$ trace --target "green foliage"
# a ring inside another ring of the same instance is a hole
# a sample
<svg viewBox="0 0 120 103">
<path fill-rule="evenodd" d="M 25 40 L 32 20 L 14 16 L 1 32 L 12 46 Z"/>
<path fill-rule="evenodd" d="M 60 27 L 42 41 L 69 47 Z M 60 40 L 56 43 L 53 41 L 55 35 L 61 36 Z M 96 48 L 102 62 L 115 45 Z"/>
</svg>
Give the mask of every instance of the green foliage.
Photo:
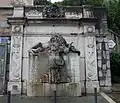
<svg viewBox="0 0 120 103">
<path fill-rule="evenodd" d="M 95 6 L 102 6 L 104 2 L 104 0 L 88 0 L 88 4 Z"/>
<path fill-rule="evenodd" d="M 56 2 L 55 4 L 62 5 L 66 6 L 65 5 L 71 6 L 75 6 L 88 5 L 98 6 L 102 5 L 104 0 L 64 0 L 61 2 Z"/>
<path fill-rule="evenodd" d="M 81 6 L 83 4 L 83 0 L 64 0 L 61 2 L 57 2 L 54 4 L 62 5 L 63 6 L 67 6 L 65 5 L 70 6 Z"/>
<path fill-rule="evenodd" d="M 119 34 L 120 34 L 120 0 L 108 0 L 110 1 L 106 3 L 106 6 L 108 10 L 108 28 Z"/>
<path fill-rule="evenodd" d="M 111 56 L 111 66 L 112 80 L 114 82 L 120 82 L 119 78 L 120 80 L 120 53 L 112 53 Z"/>
</svg>

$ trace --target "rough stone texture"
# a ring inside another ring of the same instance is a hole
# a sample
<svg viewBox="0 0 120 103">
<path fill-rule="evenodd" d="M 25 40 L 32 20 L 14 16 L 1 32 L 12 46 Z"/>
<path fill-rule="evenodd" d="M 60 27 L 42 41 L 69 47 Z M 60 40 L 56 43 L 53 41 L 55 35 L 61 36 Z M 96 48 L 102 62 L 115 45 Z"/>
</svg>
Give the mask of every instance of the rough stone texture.
<svg viewBox="0 0 120 103">
<path fill-rule="evenodd" d="M 73 77 L 75 76 L 75 72 L 76 74 L 76 81 L 80 81 L 80 79 L 83 80 L 85 80 L 84 77 L 85 79 L 84 74 L 85 76 L 84 67 L 84 37 L 80 36 L 74 37 L 75 36 L 70 37 L 64 36 L 64 37 L 67 41 L 69 43 L 73 42 L 73 45 L 75 45 L 76 49 L 80 50 L 81 54 L 79 59 L 77 54 L 73 54 L 70 56 L 72 56 L 71 60 L 73 61 L 73 66 L 71 65 L 73 73 L 74 73 Z M 26 75 L 27 70 L 28 72 L 28 68 L 29 68 L 27 64 L 29 64 L 28 61 L 28 53 L 27 51 L 36 44 L 40 41 L 44 44 L 45 43 L 51 38 L 49 37 L 25 37 L 24 40 L 24 49 L 25 47 L 24 52 L 24 56 L 23 60 L 27 61 L 26 62 L 26 64 L 24 61 L 23 68 L 23 75 L 24 81 L 27 81 L 28 75 Z M 79 74 L 77 71 L 79 71 L 78 69 L 80 68 L 80 73 L 81 74 L 79 78 L 77 75 L 78 74 Z M 76 61 L 80 61 L 80 66 L 76 64 Z"/>
<path fill-rule="evenodd" d="M 109 90 L 110 92 L 111 87 L 110 89 L 111 85 L 111 78 L 110 63 L 110 55 L 109 51 L 108 42 L 107 38 L 97 38 L 97 52 L 98 66 L 99 77 L 101 89 L 102 87 L 104 91 L 106 89 L 107 92 Z"/>
<path fill-rule="evenodd" d="M 90 7 L 83 6 L 81 7 L 64 7 L 65 12 L 65 17 L 58 20 L 58 18 L 47 19 L 43 18 L 42 14 L 44 6 L 39 6 L 41 7 L 18 7 L 14 8 L 14 13 L 13 17 L 8 21 L 13 23 L 11 23 L 12 27 L 12 30 L 14 30 L 14 27 L 17 26 L 16 32 L 12 32 L 11 34 L 15 37 L 20 37 L 24 40 L 20 42 L 20 46 L 19 55 L 20 55 L 19 62 L 16 67 L 15 72 L 17 69 L 19 64 L 20 67 L 19 69 L 20 79 L 22 78 L 23 83 L 22 85 L 20 81 L 14 82 L 9 82 L 9 90 L 10 88 L 10 91 L 14 84 L 18 85 L 18 88 L 23 90 L 23 92 L 29 94 L 29 96 L 36 96 L 34 95 L 41 96 L 47 96 L 52 95 L 51 92 L 51 88 L 50 84 L 46 83 L 40 83 L 39 80 L 41 78 L 37 78 L 40 73 L 45 73 L 46 71 L 47 66 L 48 57 L 44 55 L 43 54 L 42 60 L 40 60 L 36 57 L 31 55 L 29 59 L 29 55 L 28 51 L 33 47 L 40 42 L 43 44 L 47 42 L 52 34 L 58 33 L 62 35 L 68 43 L 72 42 L 76 49 L 80 51 L 81 53 L 80 57 L 77 56 L 73 54 L 69 55 L 70 64 L 68 61 L 67 63 L 69 70 L 68 70 L 72 75 L 72 82 L 65 85 L 59 85 L 58 88 L 60 88 L 59 95 L 63 95 L 61 91 L 66 91 L 68 92 L 64 92 L 73 96 L 79 96 L 82 91 L 83 93 L 86 86 L 87 88 L 87 92 L 93 92 L 93 88 L 96 87 L 99 89 L 98 75 L 97 72 L 99 73 L 100 84 L 103 86 L 110 85 L 109 80 L 110 82 L 110 71 L 109 66 L 110 68 L 109 55 L 109 51 L 107 45 L 107 40 L 102 38 L 102 39 L 97 40 L 98 44 L 98 46 L 96 47 L 96 30 L 94 29 L 98 29 L 97 36 L 102 36 L 105 32 L 106 31 L 102 29 L 101 30 L 102 26 L 106 28 L 106 22 L 103 23 L 103 22 L 105 18 L 105 11 L 101 11 L 101 8 L 94 8 L 90 9 Z M 22 25 L 24 24 L 22 16 L 26 16 L 26 19 L 25 26 Z M 100 19 L 102 23 L 99 24 L 94 17 Z M 90 30 L 88 34 L 88 28 L 91 26 L 92 30 L 91 32 Z M 11 48 L 14 53 L 18 50 L 17 49 Z M 11 57 L 11 65 L 15 63 L 12 60 L 12 54 Z M 98 59 L 98 66 L 99 71 L 97 71 L 97 59 Z M 12 70 L 9 78 L 13 78 L 12 74 Z M 96 54 L 96 48 L 98 52 L 98 58 L 97 57 Z M 67 57 L 64 56 L 64 59 L 67 60 Z M 19 27 L 21 27 L 21 31 L 19 31 Z M 24 38 L 22 38 L 22 34 L 24 34 Z M 39 62 L 41 63 L 37 63 L 35 61 L 41 61 Z M 22 67 L 21 61 L 23 62 L 23 66 Z M 11 43 L 11 47 L 13 46 L 13 43 Z M 20 73 L 22 69 L 22 74 L 20 74 Z M 23 48 L 22 47 L 22 43 L 23 45 L 24 43 Z M 34 67 L 36 69 L 31 69 Z M 23 55 L 22 57 L 22 53 L 23 51 Z M 76 93 L 74 92 L 72 91 L 76 91 Z M 18 62 L 17 59 L 16 62 Z M 16 88 L 16 86 L 13 87 Z M 30 63 L 30 68 L 29 66 Z M 10 68 L 11 69 L 14 67 Z M 86 85 L 85 83 L 86 80 Z"/>
<path fill-rule="evenodd" d="M 29 60 L 30 60 L 29 64 L 30 64 L 29 76 L 28 83 L 28 91 L 27 95 L 30 96 L 49 96 L 54 94 L 51 94 L 52 88 L 51 89 L 52 84 L 48 84 L 52 82 L 49 82 L 49 78 L 48 77 L 44 77 L 44 81 L 43 78 L 41 79 L 41 75 L 42 75 L 46 76 L 48 72 L 49 74 L 49 69 L 51 65 L 50 64 L 51 59 L 49 60 L 50 55 L 53 56 L 55 54 L 59 53 L 59 50 L 65 49 L 67 44 L 67 43 L 64 38 L 61 37 L 63 36 L 56 35 L 58 36 L 54 36 L 54 34 L 48 43 L 47 47 L 43 50 L 45 51 L 38 51 L 40 55 L 36 56 L 30 54 Z M 67 58 L 67 54 L 64 56 L 65 60 L 66 67 L 62 67 L 61 69 L 63 72 L 61 72 L 61 75 L 63 75 L 61 79 L 61 82 L 62 84 L 57 84 L 58 97 L 59 96 L 80 96 L 81 94 L 80 74 L 80 58 L 78 54 L 74 54 L 74 51 L 73 53 L 71 51 Z M 52 48 L 53 48 L 52 44 L 56 44 L 54 43 L 58 43 L 57 47 L 55 47 L 59 49 L 55 49 L 54 47 L 54 52 Z M 72 81 L 68 81 L 66 77 L 70 76 L 68 77 L 70 77 Z M 46 83 L 43 83 L 39 81 L 40 79 Z M 48 49 L 48 53 L 47 50 L 48 47 L 52 49 Z M 41 91 L 41 90 L 45 90 L 46 92 Z M 65 82 L 63 83 L 62 82 L 63 80 Z M 50 75 L 48 74 L 49 76 L 53 76 L 51 75 Z M 42 48 L 42 46 L 39 47 Z M 32 47 L 33 49 L 35 48 L 33 47 Z M 70 55 L 71 53 L 72 53 L 72 55 Z M 65 71 L 62 70 L 65 69 Z M 63 90 L 64 92 L 64 93 L 62 92 Z M 55 42 L 54 40 L 55 38 Z M 57 42 L 58 40 L 59 42 Z M 41 48 L 40 50 L 42 50 Z M 70 59 L 70 63 L 69 61 Z M 46 85 L 47 83 L 48 85 Z M 59 40 L 60 38 L 60 41 Z M 64 73 L 64 76 L 63 74 Z"/>
<path fill-rule="evenodd" d="M 10 61 L 10 68 L 9 77 L 8 90 L 11 91 L 12 94 L 21 94 L 21 87 L 22 87 L 21 83 L 22 79 L 21 78 L 22 74 L 21 76 L 22 66 L 22 58 L 23 42 L 23 25 L 22 25 L 18 23 L 17 25 L 12 25 L 12 29 L 11 34 L 12 34 L 11 39 L 11 46 Z M 23 14 L 23 6 L 22 8 L 18 7 L 20 8 L 15 8 L 13 15 L 16 20 L 15 16 L 16 17 L 21 17 L 25 16 Z M 15 19 L 14 21 L 13 19 L 13 23 L 16 23 Z M 10 23 L 12 24 L 11 21 Z"/>
<path fill-rule="evenodd" d="M 54 99 L 53 97 L 34 97 L 30 98 L 32 97 L 21 96 L 23 97 L 19 96 L 12 96 L 11 100 L 12 102 L 13 103 L 17 103 L 15 102 L 20 103 L 53 103 Z M 57 97 L 57 103 L 94 103 L 95 101 L 94 100 L 94 96 L 87 96 L 85 97 Z M 98 98 L 98 103 L 109 103 L 101 96 L 96 97 Z M 0 96 L 0 103 L 6 103 L 7 101 L 7 97 L 6 96 L 2 96 L 1 98 Z"/>
<path fill-rule="evenodd" d="M 87 84 L 86 82 L 87 91 L 88 93 L 92 93 L 95 87 L 96 88 L 99 90 L 98 73 L 97 75 L 97 64 L 96 49 L 96 38 L 94 37 L 86 37 L 85 40 L 85 50 L 86 54 L 85 55 L 86 59 L 85 57 L 86 63 L 86 76 Z"/>
<path fill-rule="evenodd" d="M 14 89 L 13 86 L 17 86 L 16 89 L 17 87 L 19 92 L 21 95 L 21 88 L 20 90 L 21 86 L 20 84 L 21 80 L 21 72 L 22 64 L 21 66 L 22 62 L 22 36 L 12 36 L 11 41 L 12 39 L 11 46 L 11 55 L 10 59 L 11 57 L 10 62 L 10 66 L 9 81 L 10 83 L 8 85 L 8 90 L 11 90 L 13 94 L 15 93 L 16 94 L 13 89 Z"/>
<path fill-rule="evenodd" d="M 65 35 L 65 34 L 69 34 L 70 35 L 72 33 L 82 33 L 83 32 L 82 27 L 78 28 L 77 25 L 69 26 L 65 25 L 65 27 L 63 23 L 63 25 L 61 25 L 57 23 L 55 23 L 57 24 L 53 26 L 53 24 L 49 23 L 48 25 L 42 26 L 29 26 L 25 27 L 25 34 L 27 34 L 28 36 L 28 34 L 32 36 L 32 34 L 34 34 L 41 35 L 39 34 L 44 35 L 50 35 L 55 33 L 59 33 Z"/>
</svg>

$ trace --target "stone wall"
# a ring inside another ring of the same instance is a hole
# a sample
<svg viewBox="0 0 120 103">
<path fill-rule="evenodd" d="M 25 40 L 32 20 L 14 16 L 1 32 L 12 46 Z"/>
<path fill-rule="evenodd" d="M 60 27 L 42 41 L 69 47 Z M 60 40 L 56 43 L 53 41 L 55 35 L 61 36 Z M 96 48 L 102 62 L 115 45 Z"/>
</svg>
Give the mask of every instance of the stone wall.
<svg viewBox="0 0 120 103">
<path fill-rule="evenodd" d="M 10 23 L 12 26 L 12 30 L 11 34 L 12 34 L 11 52 L 10 77 L 8 89 L 12 91 L 13 95 L 17 93 L 13 91 L 13 87 L 18 90 L 17 94 L 26 93 L 30 96 L 40 95 L 44 96 L 48 96 L 51 88 L 44 88 L 44 89 L 48 94 L 44 93 L 36 94 L 36 92 L 42 89 L 38 88 L 37 88 L 34 93 L 30 91 L 34 89 L 28 85 L 30 79 L 28 78 L 34 79 L 36 78 L 30 78 L 33 77 L 29 75 L 29 69 L 30 71 L 29 64 L 29 58 L 28 51 L 39 42 L 44 43 L 48 42 L 52 34 L 54 34 L 58 33 L 62 35 L 68 43 L 72 42 L 76 49 L 77 49 L 81 52 L 80 57 L 73 55 L 70 56 L 70 70 L 72 74 L 72 78 L 73 83 L 77 83 L 79 85 L 74 85 L 70 86 L 70 88 L 75 87 L 75 86 L 79 87 L 80 91 L 78 92 L 76 87 L 76 92 L 75 95 L 73 92 L 72 96 L 78 96 L 77 94 L 86 92 L 89 93 L 93 93 L 93 88 L 97 88 L 99 92 L 99 85 L 100 87 L 104 81 L 104 87 L 106 86 L 110 86 L 110 79 L 109 54 L 109 50 L 106 45 L 107 45 L 107 43 L 106 39 L 103 39 L 104 34 L 106 34 L 106 17 L 104 14 L 105 12 L 100 14 L 100 16 L 96 14 L 95 13 L 95 9 L 97 10 L 101 8 L 93 8 L 91 10 L 90 6 L 86 7 L 87 6 L 77 7 L 62 7 L 65 9 L 59 9 L 62 10 L 66 10 L 63 12 L 64 11 L 58 12 L 62 15 L 60 16 L 53 11 L 50 11 L 55 13 L 55 14 L 51 16 L 55 16 L 56 18 L 49 17 L 44 17 L 43 15 L 45 8 L 43 11 L 43 6 L 33 7 L 35 6 L 31 7 L 27 6 L 29 7 L 15 7 L 14 10 L 13 16 L 8 18 Z M 103 41 L 99 41 L 96 37 L 96 36 L 101 36 Z M 42 87 L 50 87 L 49 84 L 42 84 Z M 62 91 L 65 86 L 61 85 L 59 87 Z M 11 65 L 16 63 L 14 61 L 18 63 L 14 66 Z M 106 73 L 108 73 L 107 77 L 105 77 Z M 101 55 L 98 55 L 100 51 Z M 96 44 L 96 40 L 97 42 L 99 44 Z M 14 72 L 15 76 L 11 74 L 13 74 Z M 18 75 L 16 77 L 16 74 L 20 74 Z M 101 79 L 105 78 L 103 81 Z M 100 86 L 99 83 L 99 79 L 100 81 Z M 104 26 L 104 28 L 101 27 Z M 50 13 L 49 16 L 51 15 Z M 98 49 L 101 48 L 103 49 Z M 98 59 L 98 64 L 97 62 Z"/>
<path fill-rule="evenodd" d="M 84 60 L 84 37 L 80 36 L 74 37 L 76 36 L 65 35 L 67 36 L 63 36 L 66 40 L 69 43 L 73 42 L 73 45 L 79 50 L 80 50 L 81 53 L 80 58 L 78 58 L 77 54 L 75 58 L 75 56 L 73 53 L 73 57 L 70 58 L 71 62 L 70 66 L 71 70 L 70 71 L 72 74 L 72 79 L 73 83 L 77 83 L 79 82 L 80 84 L 80 81 L 84 81 L 85 79 L 84 74 L 85 76 L 84 67 L 85 67 Z M 24 46 L 25 50 L 24 48 L 23 66 L 23 78 L 25 82 L 24 82 L 24 86 L 25 88 L 27 83 L 26 82 L 28 82 L 28 73 L 26 76 L 26 72 L 30 71 L 29 70 L 29 65 L 28 61 L 29 63 L 28 51 L 30 48 L 39 42 L 45 43 L 49 41 L 50 37 L 50 34 L 49 36 L 45 36 L 45 38 L 42 34 L 42 36 L 40 35 L 37 37 L 28 36 L 26 35 L 27 37 L 24 38 Z M 26 88 L 23 89 L 25 90 L 24 93 L 26 92 Z M 84 89 L 84 85 L 83 83 L 83 87 Z M 49 85 L 47 84 L 46 84 L 47 86 Z M 76 71 L 79 70 L 81 71 Z M 77 59 L 81 59 L 79 60 Z M 67 83 L 66 85 L 68 85 Z M 65 87 L 64 85 L 63 87 Z M 44 95 L 46 95 L 45 93 Z M 62 87 L 62 84 L 61 85 Z"/>
<path fill-rule="evenodd" d="M 110 53 L 108 45 L 108 39 L 106 38 L 97 38 L 97 54 L 98 66 L 98 70 L 99 76 L 100 86 L 102 90 L 110 91 L 111 89 L 111 77 L 110 62 Z"/>
</svg>

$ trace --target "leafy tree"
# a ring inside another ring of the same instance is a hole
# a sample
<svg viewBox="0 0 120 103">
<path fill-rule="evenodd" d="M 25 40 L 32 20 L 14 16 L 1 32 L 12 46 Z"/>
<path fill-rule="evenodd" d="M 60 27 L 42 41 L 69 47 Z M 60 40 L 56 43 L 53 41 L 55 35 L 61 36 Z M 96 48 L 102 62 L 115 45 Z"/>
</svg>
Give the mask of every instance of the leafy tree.
<svg viewBox="0 0 120 103">
<path fill-rule="evenodd" d="M 86 4 L 87 1 L 85 0 L 64 0 L 61 2 L 56 2 L 55 4 L 66 6 L 66 5 L 69 6 L 80 6 L 84 4 Z"/>
<path fill-rule="evenodd" d="M 88 0 L 88 4 L 92 5 L 93 6 L 100 6 L 104 4 L 104 0 Z"/>
<path fill-rule="evenodd" d="M 111 56 L 111 70 L 112 76 L 111 74 L 112 78 L 112 82 L 120 82 L 120 68 L 119 70 L 120 64 L 120 53 L 112 53 Z"/>
<path fill-rule="evenodd" d="M 56 2 L 56 4 L 64 5 L 75 6 L 87 5 L 91 5 L 95 6 L 102 5 L 104 0 L 64 0 L 61 2 Z"/>
<path fill-rule="evenodd" d="M 110 0 L 107 4 L 106 2 L 106 6 L 108 10 L 108 28 L 119 34 L 120 34 L 120 0 Z"/>
</svg>

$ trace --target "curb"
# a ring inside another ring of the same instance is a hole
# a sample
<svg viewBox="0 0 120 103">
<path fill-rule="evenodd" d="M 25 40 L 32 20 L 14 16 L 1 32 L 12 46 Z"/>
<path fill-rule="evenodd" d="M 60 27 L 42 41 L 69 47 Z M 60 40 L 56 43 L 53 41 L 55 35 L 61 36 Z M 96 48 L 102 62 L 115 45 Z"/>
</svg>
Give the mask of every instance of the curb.
<svg viewBox="0 0 120 103">
<path fill-rule="evenodd" d="M 106 100 L 110 103 L 117 103 L 109 97 L 109 96 L 102 92 L 99 94 Z"/>
</svg>

